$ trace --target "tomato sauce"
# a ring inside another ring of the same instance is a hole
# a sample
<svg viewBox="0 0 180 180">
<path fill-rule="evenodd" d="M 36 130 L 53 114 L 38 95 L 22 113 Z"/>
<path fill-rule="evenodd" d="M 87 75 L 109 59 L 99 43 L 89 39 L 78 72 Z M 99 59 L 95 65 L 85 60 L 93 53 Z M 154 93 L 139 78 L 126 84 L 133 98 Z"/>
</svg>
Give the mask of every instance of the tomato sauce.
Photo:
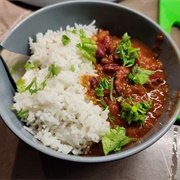
<svg viewBox="0 0 180 180">
<path fill-rule="evenodd" d="M 106 120 L 110 122 L 111 129 L 116 125 L 126 128 L 126 134 L 128 137 L 132 137 L 138 140 L 140 139 L 152 129 L 155 124 L 162 113 L 165 100 L 168 88 L 162 62 L 157 59 L 157 54 L 155 54 L 147 47 L 143 43 L 136 39 L 132 39 L 132 48 L 139 48 L 138 54 L 139 58 L 135 60 L 135 64 L 136 64 L 142 68 L 153 71 L 153 74 L 149 78 L 148 83 L 142 85 L 129 82 L 127 78 L 133 67 L 128 67 L 123 66 L 121 58 L 116 52 L 117 47 L 121 39 L 117 37 L 110 35 L 109 31 L 105 31 L 100 29 L 97 35 L 94 35 L 92 38 L 96 41 L 98 49 L 96 53 L 97 62 L 98 63 L 94 64 L 97 71 L 98 77 L 86 76 L 86 75 L 82 77 L 82 84 L 87 87 L 87 95 L 95 104 L 99 104 L 103 108 L 102 104 L 96 101 L 97 97 L 95 90 L 98 86 L 102 78 L 106 78 L 109 80 L 114 77 L 114 81 L 112 93 L 113 97 L 113 102 L 110 98 L 110 90 L 105 90 L 104 92 L 103 101 L 108 105 L 111 117 L 113 121 L 109 118 Z M 150 110 L 146 114 L 146 118 L 144 124 L 141 126 L 135 122 L 129 123 L 119 115 L 122 107 L 118 101 L 118 97 L 123 96 L 126 102 L 130 96 L 132 101 L 137 102 L 152 100 L 152 104 Z M 102 146 L 101 142 L 91 146 L 89 150 L 84 154 L 88 155 L 103 155 Z"/>
</svg>

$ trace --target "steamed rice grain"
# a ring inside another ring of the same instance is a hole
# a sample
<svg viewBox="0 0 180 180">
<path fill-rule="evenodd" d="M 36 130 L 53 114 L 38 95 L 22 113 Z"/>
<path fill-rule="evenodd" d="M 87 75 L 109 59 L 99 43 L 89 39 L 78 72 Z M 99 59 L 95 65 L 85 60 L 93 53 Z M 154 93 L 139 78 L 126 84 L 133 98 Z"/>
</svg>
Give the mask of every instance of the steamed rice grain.
<svg viewBox="0 0 180 180">
<path fill-rule="evenodd" d="M 32 69 L 27 71 L 22 78 L 24 79 L 27 86 L 35 76 L 37 79 L 37 85 L 40 85 L 48 73 L 48 68 L 52 63 L 60 67 L 61 71 L 57 76 L 47 79 L 47 84 L 43 90 L 33 94 L 27 91 L 21 93 L 19 92 L 15 94 L 14 101 L 14 107 L 18 112 L 21 109 L 28 109 L 28 117 L 21 120 L 23 120 L 31 132 L 33 132 L 35 138 L 41 141 L 46 146 L 50 147 L 55 150 L 66 154 L 70 153 L 77 154 L 83 154 L 83 149 L 92 144 L 92 142 L 99 142 L 101 138 L 110 128 L 109 122 L 106 121 L 108 114 L 108 110 L 103 110 L 98 105 L 94 105 L 92 101 L 87 98 L 86 93 L 86 88 L 81 85 L 80 80 L 83 75 L 97 76 L 96 72 L 93 67 L 91 62 L 84 58 L 79 50 L 76 46 L 76 44 L 80 43 L 80 36 L 71 32 L 74 28 L 78 30 L 83 28 L 87 37 L 90 37 L 98 31 L 92 22 L 90 25 L 80 25 L 76 24 L 72 27 L 67 26 L 66 32 L 65 30 L 54 31 L 48 30 L 45 34 L 39 33 L 36 36 L 36 40 L 34 43 L 31 37 L 29 40 L 29 44 L 32 55 L 28 61 L 35 63 L 41 69 Z M 62 35 L 66 35 L 72 40 L 65 46 L 62 44 L 61 39 Z M 70 70 L 73 64 L 74 71 Z"/>
</svg>

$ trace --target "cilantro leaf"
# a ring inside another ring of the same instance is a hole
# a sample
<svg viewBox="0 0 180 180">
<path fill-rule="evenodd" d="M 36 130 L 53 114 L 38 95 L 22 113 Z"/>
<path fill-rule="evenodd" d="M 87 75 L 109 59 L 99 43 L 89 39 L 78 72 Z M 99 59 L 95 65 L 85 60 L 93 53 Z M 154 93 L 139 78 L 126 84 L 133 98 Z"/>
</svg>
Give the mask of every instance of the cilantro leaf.
<svg viewBox="0 0 180 180">
<path fill-rule="evenodd" d="M 77 34 L 77 29 L 72 29 L 74 30 L 67 30 L 70 32 L 74 34 Z"/>
<path fill-rule="evenodd" d="M 17 81 L 16 86 L 19 92 L 21 92 L 21 93 L 25 91 L 26 87 L 25 86 L 25 81 L 22 77 Z"/>
<path fill-rule="evenodd" d="M 113 91 L 114 85 L 113 87 L 114 82 L 114 78 L 111 78 L 110 82 L 108 82 L 107 78 L 102 78 L 101 81 L 98 86 L 95 90 L 95 94 L 99 97 L 103 97 L 104 96 L 104 92 L 107 88 L 108 90 L 109 88 L 110 94 L 109 96 L 111 101 L 113 101 Z"/>
<path fill-rule="evenodd" d="M 108 132 L 102 137 L 102 141 L 103 151 L 105 155 L 106 155 L 112 151 L 117 152 L 120 150 L 121 150 L 122 147 L 128 143 L 135 140 L 133 139 L 135 138 L 130 138 L 126 136 L 126 132 L 125 128 L 117 126 L 115 126 L 114 129 L 112 129 Z"/>
<path fill-rule="evenodd" d="M 114 122 L 115 118 L 109 113 L 108 114 L 108 119 L 112 122 Z"/>
<path fill-rule="evenodd" d="M 26 90 L 30 90 L 28 91 L 32 94 L 31 95 L 34 93 L 35 93 L 39 90 L 41 89 L 37 87 L 37 79 L 38 78 L 34 77 L 30 84 L 25 88 L 25 92 Z"/>
<path fill-rule="evenodd" d="M 97 46 L 94 40 L 86 37 L 85 33 L 83 29 L 80 29 L 79 34 L 80 32 L 80 36 L 81 42 L 82 43 L 76 44 L 76 46 L 81 52 L 83 56 L 84 57 L 89 60 L 93 62 L 94 63 L 96 63 L 96 59 L 95 56 L 97 48 Z"/>
<path fill-rule="evenodd" d="M 48 78 L 58 75 L 60 72 L 60 67 L 58 66 L 53 65 L 55 64 L 51 64 L 48 68 L 49 73 L 47 73 L 49 74 L 45 77 Z"/>
<path fill-rule="evenodd" d="M 26 71 L 32 69 L 38 69 L 38 66 L 31 62 L 27 62 L 24 67 L 25 67 Z"/>
<path fill-rule="evenodd" d="M 137 48 L 133 48 L 131 43 L 130 36 L 129 37 L 127 33 L 125 33 L 122 37 L 122 39 L 119 44 L 117 48 L 116 53 L 120 55 L 120 56 L 123 61 L 123 66 L 129 67 L 133 66 L 134 63 L 136 58 L 138 58 L 138 53 L 139 49 Z"/>
<path fill-rule="evenodd" d="M 71 71 L 74 72 L 75 72 L 75 66 L 73 65 L 71 65 Z"/>
<path fill-rule="evenodd" d="M 68 44 L 71 40 L 70 39 L 67 35 L 62 35 L 62 36 L 61 40 L 64 46 Z"/>
<path fill-rule="evenodd" d="M 122 102 L 121 104 L 122 108 L 120 116 L 122 117 L 120 118 L 123 118 L 127 120 L 128 124 L 131 124 L 133 120 L 134 121 L 137 122 L 141 127 L 144 123 L 146 116 L 147 111 L 151 108 L 152 102 L 153 101 L 147 101 L 149 102 L 144 101 L 139 103 L 135 102 L 132 101 L 131 104 L 130 104 L 126 102 Z"/>
<path fill-rule="evenodd" d="M 28 116 L 28 112 L 30 112 L 26 109 L 25 111 L 22 107 L 19 112 L 17 114 L 18 117 L 23 118 L 27 118 Z"/>
<path fill-rule="evenodd" d="M 95 90 L 95 94 L 99 97 L 104 97 L 104 89 L 100 88 L 96 88 Z"/>
<path fill-rule="evenodd" d="M 109 107 L 103 100 L 97 99 L 97 101 L 101 103 L 101 104 L 104 108 L 104 110 L 110 109 L 109 108 Z"/>
<path fill-rule="evenodd" d="M 95 90 L 95 94 L 99 97 L 103 97 L 104 95 L 104 90 L 109 88 L 109 83 L 107 79 L 108 78 L 102 78 L 98 86 Z"/>
<path fill-rule="evenodd" d="M 40 85 L 42 86 L 38 87 L 37 82 L 37 77 L 34 77 L 30 83 L 28 84 L 30 85 L 25 86 L 25 81 L 22 77 L 17 81 L 16 85 L 19 92 L 29 91 L 31 94 L 32 96 L 32 94 L 38 92 L 36 91 L 43 90 L 45 88 L 46 84 L 46 80 L 51 77 L 53 77 L 59 74 L 60 70 L 60 67 L 58 66 L 53 65 L 55 64 L 50 64 L 52 65 L 48 67 L 49 74 L 48 72 L 48 74 L 44 79 Z"/>
<path fill-rule="evenodd" d="M 107 79 L 108 78 L 102 78 L 100 84 L 99 83 L 99 88 L 104 89 L 108 89 L 109 85 L 109 83 Z"/>
<path fill-rule="evenodd" d="M 113 87 L 114 82 L 114 78 L 115 77 L 111 78 L 110 85 L 109 84 L 110 94 L 110 100 L 113 101 L 113 91 L 114 85 Z"/>
<path fill-rule="evenodd" d="M 19 79 L 16 84 L 18 91 L 21 93 L 27 91 L 28 89 L 31 94 L 36 93 L 39 89 L 37 86 L 37 78 L 35 77 L 28 86 L 25 86 L 25 80 L 22 78 Z"/>
<path fill-rule="evenodd" d="M 137 65 L 135 65 L 132 70 L 132 71 L 128 76 L 128 80 L 132 83 L 134 83 L 142 85 L 147 83 L 150 76 L 151 75 L 153 74 L 153 71 L 144 69 L 140 67 Z"/>
</svg>

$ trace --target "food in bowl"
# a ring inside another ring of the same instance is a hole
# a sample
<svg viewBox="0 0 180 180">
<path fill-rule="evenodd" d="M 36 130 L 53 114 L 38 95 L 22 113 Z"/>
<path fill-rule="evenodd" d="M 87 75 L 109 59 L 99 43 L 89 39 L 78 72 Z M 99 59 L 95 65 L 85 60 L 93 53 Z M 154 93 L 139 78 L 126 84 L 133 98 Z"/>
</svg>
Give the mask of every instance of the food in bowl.
<svg viewBox="0 0 180 180">
<path fill-rule="evenodd" d="M 30 50 L 32 54 L 25 66 L 27 72 L 17 82 L 18 91 L 15 95 L 13 109 L 17 111 L 17 115 L 25 124 L 25 129 L 31 133 L 46 146 L 63 153 L 81 154 L 89 156 L 100 155 L 106 155 L 113 152 L 118 152 L 121 148 L 142 138 L 154 125 L 162 112 L 164 103 L 166 98 L 167 88 L 166 76 L 163 70 L 163 65 L 149 49 L 139 41 L 135 39 L 131 40 L 130 36 L 125 32 L 121 38 L 111 35 L 108 30 L 97 29 L 93 22 L 89 25 L 74 24 L 74 27 L 67 26 L 66 30 L 53 31 L 49 29 L 45 34 L 39 33 L 36 36 L 36 43 L 30 38 L 29 40 Z"/>
</svg>

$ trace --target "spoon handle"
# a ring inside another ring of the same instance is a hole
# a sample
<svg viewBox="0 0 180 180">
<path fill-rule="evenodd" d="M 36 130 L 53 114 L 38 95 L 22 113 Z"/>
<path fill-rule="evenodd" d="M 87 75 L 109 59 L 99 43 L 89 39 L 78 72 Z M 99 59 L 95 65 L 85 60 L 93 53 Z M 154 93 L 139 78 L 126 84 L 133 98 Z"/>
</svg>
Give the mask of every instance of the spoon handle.
<svg viewBox="0 0 180 180">
<path fill-rule="evenodd" d="M 13 76 L 11 77 L 16 83 L 19 79 L 19 78 L 23 76 L 25 72 L 25 70 L 24 66 L 27 61 L 29 58 L 30 57 L 25 55 L 12 52 L 6 49 L 1 45 L 0 46 L 0 53 L 1 61 L 3 62 L 4 66 L 9 74 L 9 76 Z"/>
</svg>

